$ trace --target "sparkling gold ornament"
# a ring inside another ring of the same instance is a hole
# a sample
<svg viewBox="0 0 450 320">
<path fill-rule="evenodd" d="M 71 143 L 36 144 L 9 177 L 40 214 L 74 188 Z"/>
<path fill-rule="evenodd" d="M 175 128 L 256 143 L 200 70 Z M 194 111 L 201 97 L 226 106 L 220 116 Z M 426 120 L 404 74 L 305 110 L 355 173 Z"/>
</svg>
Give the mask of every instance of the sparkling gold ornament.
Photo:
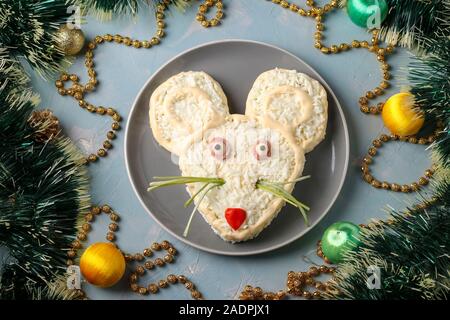
<svg viewBox="0 0 450 320">
<path fill-rule="evenodd" d="M 401 137 L 414 135 L 421 129 L 424 123 L 424 118 L 422 113 L 415 110 L 414 97 L 411 93 L 400 93 L 394 95 L 387 100 L 383 107 L 382 116 L 385 126 L 394 134 L 401 136 Z"/>
<path fill-rule="evenodd" d="M 60 49 L 67 55 L 76 55 L 83 49 L 85 42 L 85 38 L 83 32 L 79 29 L 69 29 L 67 25 L 62 25 L 58 30 L 55 35 L 57 40 L 57 44 Z"/>
<path fill-rule="evenodd" d="M 110 287 L 117 283 L 122 277 L 125 270 L 125 260 L 123 255 L 113 243 L 95 243 L 87 248 L 81 257 L 80 262 L 80 270 L 86 280 L 92 284 L 101 287 Z"/>
</svg>

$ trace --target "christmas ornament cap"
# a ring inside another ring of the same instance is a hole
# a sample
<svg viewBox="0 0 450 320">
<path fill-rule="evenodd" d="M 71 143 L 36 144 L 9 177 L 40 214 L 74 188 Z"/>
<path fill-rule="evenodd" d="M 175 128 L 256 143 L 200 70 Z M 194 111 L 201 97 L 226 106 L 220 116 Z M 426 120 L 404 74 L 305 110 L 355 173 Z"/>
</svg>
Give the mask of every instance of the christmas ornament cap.
<svg viewBox="0 0 450 320">
<path fill-rule="evenodd" d="M 385 0 L 347 0 L 347 12 L 352 22 L 359 26 L 363 28 L 372 29 L 380 29 L 382 22 L 386 19 L 388 12 L 388 6 Z"/>
<path fill-rule="evenodd" d="M 399 93 L 390 97 L 383 106 L 382 115 L 383 121 L 386 127 L 394 134 L 401 136 L 410 136 L 418 133 L 424 124 L 424 116 L 416 109 L 415 105 L 414 96 L 410 93 Z"/>
<path fill-rule="evenodd" d="M 123 255 L 119 249 L 112 243 L 95 243 L 87 248 L 81 257 L 80 262 L 80 269 L 82 274 L 87 281 L 95 286 L 104 287 L 110 287 L 117 283 L 122 277 L 125 271 L 125 260 Z"/>
<path fill-rule="evenodd" d="M 360 244 L 359 237 L 360 231 L 360 227 L 350 222 L 343 221 L 337 222 L 328 227 L 325 231 L 322 238 L 321 243 L 323 254 L 333 263 L 339 263 L 343 261 L 344 255 L 347 252 L 355 250 Z"/>
</svg>

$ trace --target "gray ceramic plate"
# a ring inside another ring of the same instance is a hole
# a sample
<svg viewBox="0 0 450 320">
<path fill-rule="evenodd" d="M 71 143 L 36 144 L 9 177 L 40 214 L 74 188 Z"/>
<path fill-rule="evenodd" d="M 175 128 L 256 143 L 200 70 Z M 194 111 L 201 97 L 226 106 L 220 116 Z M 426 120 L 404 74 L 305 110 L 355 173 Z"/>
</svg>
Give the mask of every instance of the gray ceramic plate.
<svg viewBox="0 0 450 320">
<path fill-rule="evenodd" d="M 225 40 L 206 44 L 193 48 L 175 57 L 159 69 L 146 83 L 137 96 L 128 118 L 125 137 L 125 153 L 126 165 L 131 183 L 138 198 L 150 215 L 165 229 L 179 239 L 197 248 L 214 253 L 229 255 L 249 255 L 265 252 L 279 248 L 301 237 L 322 219 L 330 209 L 339 194 L 346 175 L 349 156 L 349 141 L 347 127 L 343 112 L 336 97 L 320 75 L 300 59 L 286 51 L 264 43 L 242 40 Z M 170 153 L 158 145 L 153 137 L 148 120 L 149 99 L 155 88 L 171 76 L 183 71 L 204 71 L 209 74 L 221 84 L 227 96 L 232 113 L 244 113 L 247 95 L 254 81 L 260 73 L 276 67 L 293 69 L 307 74 L 321 82 L 328 91 L 329 107 L 329 119 L 326 139 L 310 153 L 306 155 L 306 164 L 303 175 L 312 175 L 311 179 L 297 184 L 294 194 L 297 198 L 311 207 L 309 215 L 311 226 L 307 228 L 297 209 L 291 206 L 285 206 L 275 220 L 255 239 L 243 243 L 233 244 L 225 242 L 217 236 L 199 214 L 195 215 L 188 237 L 184 238 L 182 234 L 192 208 L 184 208 L 183 204 L 188 198 L 184 186 L 175 186 L 157 190 L 150 193 L 146 191 L 149 182 L 155 176 L 167 176 L 180 175 L 179 167 L 172 162 Z"/>
</svg>

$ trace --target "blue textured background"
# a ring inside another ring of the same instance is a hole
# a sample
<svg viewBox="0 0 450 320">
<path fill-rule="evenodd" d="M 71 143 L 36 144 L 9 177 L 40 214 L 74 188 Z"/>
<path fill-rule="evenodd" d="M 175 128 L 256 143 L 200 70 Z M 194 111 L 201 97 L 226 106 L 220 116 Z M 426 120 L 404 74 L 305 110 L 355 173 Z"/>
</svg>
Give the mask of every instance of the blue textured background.
<svg viewBox="0 0 450 320">
<path fill-rule="evenodd" d="M 123 131 L 120 132 L 108 157 L 90 167 L 92 199 L 94 203 L 109 203 L 121 216 L 120 229 L 117 233 L 119 245 L 127 252 L 138 252 L 154 241 L 166 239 L 172 242 L 180 252 L 175 263 L 148 273 L 141 283 L 155 282 L 170 273 L 184 274 L 191 278 L 207 299 L 235 299 L 244 285 L 249 284 L 277 291 L 285 286 L 286 274 L 289 270 L 304 270 L 310 265 L 308 258 L 320 263 L 315 254 L 316 243 L 327 226 L 338 220 L 348 220 L 358 223 L 366 223 L 372 218 L 385 217 L 387 205 L 400 209 L 415 200 L 415 195 L 406 196 L 372 188 L 360 178 L 359 163 L 374 138 L 385 131 L 380 117 L 363 115 L 359 110 L 357 100 L 362 93 L 375 87 L 380 81 L 379 66 L 374 56 L 364 49 L 331 56 L 323 55 L 313 48 L 314 21 L 280 8 L 266 0 L 225 1 L 225 19 L 219 28 L 204 29 L 195 20 L 196 6 L 189 9 L 183 14 L 174 10 L 167 17 L 167 35 L 162 44 L 150 50 L 129 48 L 122 45 L 105 44 L 95 51 L 95 66 L 100 84 L 95 92 L 87 96 L 87 100 L 97 105 L 112 106 L 126 119 L 133 100 L 144 83 L 159 66 L 180 52 L 197 45 L 214 40 L 236 38 L 263 41 L 280 47 L 294 53 L 318 71 L 331 86 L 341 103 L 349 125 L 351 146 L 349 171 L 344 188 L 338 200 L 326 218 L 303 238 L 282 249 L 258 256 L 233 258 L 205 253 L 185 245 L 165 232 L 149 217 L 136 198 L 126 174 L 123 152 Z M 52 108 L 61 121 L 63 129 L 85 153 L 95 152 L 103 140 L 110 125 L 109 118 L 96 116 L 79 108 L 72 99 L 58 95 L 53 83 L 44 81 L 36 75 L 32 75 L 34 88 L 41 94 L 43 108 Z M 380 151 L 374 170 L 379 179 L 409 183 L 416 179 L 430 163 L 423 146 L 400 143 L 390 143 Z M 125 17 L 104 23 L 90 17 L 82 29 L 90 40 L 97 34 L 116 33 L 140 39 L 150 38 L 154 31 L 154 17 L 150 10 L 144 8 L 136 19 Z M 370 34 L 353 25 L 342 9 L 326 15 L 326 43 L 348 42 L 354 39 L 370 39 Z M 94 299 L 138 299 L 142 297 L 130 292 L 125 277 L 119 284 L 107 290 L 85 285 L 88 296 Z M 393 66 L 394 83 L 399 85 L 402 69 L 408 64 L 409 54 L 400 50 L 387 61 Z M 189 298 L 188 292 L 179 286 L 163 290 L 151 299 Z M 105 217 L 94 224 L 88 242 L 102 241 L 105 235 L 107 222 Z M 83 58 L 79 57 L 69 71 L 81 75 L 83 82 L 87 79 Z M 400 86 L 393 86 L 387 94 L 398 92 Z M 303 5 L 303 1 L 295 1 Z"/>
</svg>

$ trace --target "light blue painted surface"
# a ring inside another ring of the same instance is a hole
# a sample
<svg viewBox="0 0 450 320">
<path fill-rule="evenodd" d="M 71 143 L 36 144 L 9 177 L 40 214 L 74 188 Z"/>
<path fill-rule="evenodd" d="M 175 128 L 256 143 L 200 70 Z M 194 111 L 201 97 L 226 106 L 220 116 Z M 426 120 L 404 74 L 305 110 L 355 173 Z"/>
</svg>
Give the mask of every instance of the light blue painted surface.
<svg viewBox="0 0 450 320">
<path fill-rule="evenodd" d="M 256 40 L 273 44 L 294 53 L 318 71 L 332 88 L 340 101 L 346 116 L 350 132 L 351 150 L 349 171 L 343 191 L 327 217 L 303 238 L 284 248 L 267 254 L 249 257 L 225 257 L 202 252 L 185 245 L 162 230 L 142 208 L 133 192 L 125 170 L 123 151 L 123 131 L 120 132 L 108 157 L 90 167 L 92 199 L 94 203 L 109 203 L 121 216 L 120 229 L 117 233 L 119 245 L 127 252 L 138 252 L 154 241 L 170 240 L 180 252 L 175 263 L 148 273 L 142 280 L 142 284 L 155 282 L 170 273 L 188 275 L 207 299 L 235 299 L 245 284 L 249 284 L 269 290 L 277 290 L 285 287 L 286 273 L 290 270 L 305 270 L 310 264 L 303 259 L 307 256 L 319 262 L 315 255 L 316 242 L 328 225 L 340 219 L 364 224 L 371 218 L 384 217 L 386 205 L 401 208 L 415 198 L 372 188 L 361 180 L 359 168 L 360 160 L 376 136 L 385 131 L 380 117 L 362 115 L 357 104 L 358 97 L 364 92 L 375 87 L 380 81 L 379 67 L 374 56 L 363 49 L 326 57 L 313 48 L 314 21 L 297 15 L 265 1 L 257 0 L 233 1 L 227 0 L 225 10 L 226 16 L 219 28 L 205 29 L 195 21 L 196 7 L 190 9 L 184 14 L 174 11 L 167 16 L 167 36 L 162 44 L 150 50 L 130 48 L 113 44 L 105 44 L 95 51 L 95 66 L 100 84 L 95 92 L 88 95 L 86 99 L 97 105 L 114 106 L 125 119 L 139 90 L 155 70 L 175 55 L 196 45 L 215 40 L 237 38 Z M 43 108 L 50 107 L 59 118 L 66 134 L 72 138 L 85 153 L 94 152 L 102 142 L 110 125 L 109 119 L 91 114 L 79 108 L 73 99 L 59 96 L 51 82 L 45 82 L 33 74 L 33 86 L 41 95 Z M 416 179 L 430 163 L 425 147 L 401 143 L 392 143 L 382 148 L 374 169 L 378 178 L 408 183 Z M 138 19 L 122 18 L 104 24 L 91 18 L 82 28 L 90 40 L 97 34 L 116 33 L 140 39 L 150 38 L 154 30 L 154 19 L 149 10 L 142 10 Z M 355 39 L 370 39 L 370 35 L 352 24 L 343 10 L 326 16 L 326 42 L 338 43 Z M 94 299 L 136 299 L 141 297 L 130 292 L 124 278 L 118 285 L 109 289 L 100 289 L 85 285 L 88 296 Z M 408 52 L 398 52 L 388 60 L 393 65 L 394 83 L 398 82 L 400 69 L 408 63 Z M 166 289 L 151 298 L 170 299 L 189 297 L 187 291 L 178 286 Z M 106 232 L 106 216 L 93 225 L 93 230 L 89 237 L 90 242 L 102 241 Z M 81 56 L 68 71 L 81 75 L 83 83 L 86 79 L 84 60 Z M 394 86 L 388 93 L 394 93 L 400 89 Z"/>
</svg>

